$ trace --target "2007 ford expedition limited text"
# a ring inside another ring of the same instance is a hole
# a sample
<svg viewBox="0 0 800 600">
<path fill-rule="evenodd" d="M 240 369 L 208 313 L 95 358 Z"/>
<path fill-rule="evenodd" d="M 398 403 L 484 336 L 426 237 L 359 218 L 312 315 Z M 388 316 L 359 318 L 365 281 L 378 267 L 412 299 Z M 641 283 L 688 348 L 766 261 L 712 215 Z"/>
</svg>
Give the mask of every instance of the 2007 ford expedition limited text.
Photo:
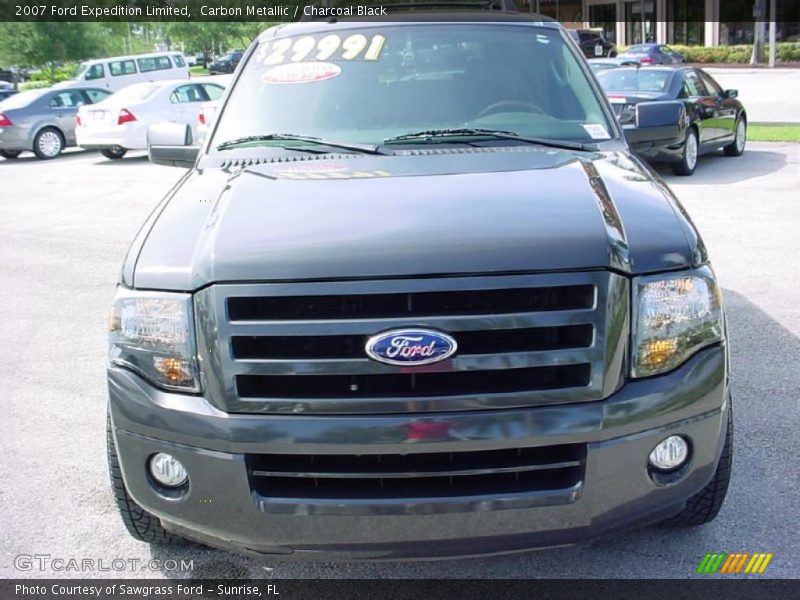
<svg viewBox="0 0 800 600">
<path fill-rule="evenodd" d="M 108 443 L 113 488 L 123 520 L 132 536 L 153 544 L 188 540 L 261 555 L 355 559 L 434 558 L 487 554 L 573 543 L 641 525 L 697 526 L 715 518 L 727 491 L 733 452 L 727 338 L 720 290 L 701 239 L 685 211 L 662 180 L 630 153 L 620 126 L 578 48 L 555 21 L 497 11 L 417 14 L 415 20 L 315 21 L 272 27 L 259 36 L 243 57 L 202 148 L 193 147 L 190 130 L 179 124 L 156 125 L 149 132 L 151 161 L 191 167 L 153 212 L 130 247 L 121 274 L 110 323 Z M 638 134 L 682 138 L 685 120 L 681 103 L 661 102 L 637 106 Z"/>
</svg>

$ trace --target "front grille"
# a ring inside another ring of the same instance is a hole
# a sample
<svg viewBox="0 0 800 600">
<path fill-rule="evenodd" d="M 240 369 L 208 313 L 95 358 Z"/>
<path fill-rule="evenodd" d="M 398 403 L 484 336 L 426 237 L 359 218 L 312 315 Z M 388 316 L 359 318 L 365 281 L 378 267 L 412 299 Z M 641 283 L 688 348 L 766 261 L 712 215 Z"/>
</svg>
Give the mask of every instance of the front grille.
<svg viewBox="0 0 800 600">
<path fill-rule="evenodd" d="M 594 331 L 591 324 L 562 326 L 458 332 L 454 335 L 461 355 L 540 351 L 587 347 L 591 345 Z M 234 336 L 231 340 L 233 357 L 239 359 L 316 359 L 363 358 L 368 335 L 331 335 L 327 336 Z"/>
<path fill-rule="evenodd" d="M 319 398 L 338 397 L 361 398 L 383 398 L 397 396 L 410 396 L 417 397 L 516 392 L 534 390 L 544 390 L 586 386 L 589 382 L 590 368 L 588 364 L 545 367 L 435 373 L 411 373 L 372 375 L 317 375 L 302 377 L 291 375 L 261 376 L 239 375 L 236 379 L 239 396 L 245 398 Z"/>
<path fill-rule="evenodd" d="M 495 409 L 597 400 L 615 386 L 622 370 L 628 323 L 628 280 L 605 272 L 400 280 L 222 285 L 210 286 L 196 295 L 198 336 L 208 396 L 224 411 L 238 413 L 309 414 L 377 414 Z M 446 361 L 418 367 L 388 365 L 369 359 L 364 348 L 368 339 L 379 332 L 410 327 L 435 329 L 451 335 L 459 345 L 456 354 Z M 606 339 L 606 323 L 612 324 L 613 339 Z"/>
<path fill-rule="evenodd" d="M 460 497 L 562 490 L 575 486 L 583 480 L 587 447 L 581 443 L 546 447 L 441 453 L 341 455 L 310 455 L 252 454 L 245 456 L 252 489 L 261 496 L 277 499 L 380 499 Z"/>
<path fill-rule="evenodd" d="M 374 294 L 272 297 L 229 297 L 228 302 L 228 314 L 232 321 L 290 319 L 329 319 L 434 316 L 456 314 L 471 315 L 578 309 L 591 307 L 594 300 L 594 288 L 590 285 L 571 286 L 463 291 Z"/>
</svg>

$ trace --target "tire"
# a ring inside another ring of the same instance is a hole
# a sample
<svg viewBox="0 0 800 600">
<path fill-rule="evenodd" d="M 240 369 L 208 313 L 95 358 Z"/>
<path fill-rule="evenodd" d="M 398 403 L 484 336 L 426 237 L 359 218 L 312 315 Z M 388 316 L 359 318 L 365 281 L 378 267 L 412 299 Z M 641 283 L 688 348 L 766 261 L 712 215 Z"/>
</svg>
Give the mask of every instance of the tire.
<svg viewBox="0 0 800 600">
<path fill-rule="evenodd" d="M 127 150 L 119 146 L 111 146 L 113 147 L 103 149 L 100 151 L 103 156 L 107 158 L 112 160 L 119 159 L 123 158 L 127 152 Z"/>
<path fill-rule="evenodd" d="M 4 158 L 9 160 L 16 159 L 21 153 L 21 151 L 16 151 L 0 150 L 0 156 Z"/>
<path fill-rule="evenodd" d="M 732 405 L 729 400 L 728 416 L 724 446 L 713 478 L 700 492 L 689 499 L 684 509 L 676 515 L 659 523 L 658 527 L 675 528 L 695 527 L 713 521 L 719 513 L 728 491 L 731 474 L 733 458 L 733 440 L 734 434 Z"/>
<path fill-rule="evenodd" d="M 57 129 L 50 127 L 46 127 L 37 133 L 34 139 L 33 150 L 36 156 L 41 160 L 47 160 L 57 158 L 63 150 L 65 144 L 63 135 Z"/>
<path fill-rule="evenodd" d="M 618 53 L 614 50 L 610 50 L 607 56 L 611 58 L 616 58 L 618 55 Z"/>
<path fill-rule="evenodd" d="M 683 151 L 680 162 L 672 163 L 672 169 L 675 174 L 681 176 L 691 176 L 694 172 L 696 168 L 699 155 L 699 148 L 698 135 L 696 129 L 692 127 L 687 130 L 683 147 Z"/>
<path fill-rule="evenodd" d="M 159 519 L 139 506 L 129 495 L 125 486 L 115 446 L 111 427 L 110 416 L 107 416 L 107 456 L 111 487 L 117 507 L 123 522 L 130 535 L 137 540 L 156 545 L 167 545 L 180 546 L 192 544 L 190 542 L 165 530 L 162 526 Z"/>
<path fill-rule="evenodd" d="M 746 143 L 746 131 L 747 125 L 745 117 L 741 117 L 737 122 L 735 126 L 735 137 L 733 142 L 722 149 L 727 156 L 736 157 L 741 156 L 744 151 Z"/>
</svg>

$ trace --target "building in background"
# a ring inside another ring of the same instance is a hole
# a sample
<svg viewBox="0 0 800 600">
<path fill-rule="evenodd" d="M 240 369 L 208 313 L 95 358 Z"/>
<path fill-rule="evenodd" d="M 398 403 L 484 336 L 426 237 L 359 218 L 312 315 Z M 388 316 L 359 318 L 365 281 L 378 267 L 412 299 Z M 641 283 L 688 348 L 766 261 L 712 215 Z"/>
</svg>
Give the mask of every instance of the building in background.
<svg viewBox="0 0 800 600">
<path fill-rule="evenodd" d="M 754 26 L 753 8 L 754 0 L 522 0 L 519 4 L 521 10 L 528 10 L 550 16 L 568 25 L 585 26 L 601 30 L 607 39 L 621 45 L 629 45 L 645 41 L 671 44 L 715 46 L 752 43 Z M 800 41 L 800 0 L 776 0 L 777 41 Z M 770 3 L 766 0 L 767 9 Z M 766 19 L 771 20 L 768 13 Z"/>
</svg>

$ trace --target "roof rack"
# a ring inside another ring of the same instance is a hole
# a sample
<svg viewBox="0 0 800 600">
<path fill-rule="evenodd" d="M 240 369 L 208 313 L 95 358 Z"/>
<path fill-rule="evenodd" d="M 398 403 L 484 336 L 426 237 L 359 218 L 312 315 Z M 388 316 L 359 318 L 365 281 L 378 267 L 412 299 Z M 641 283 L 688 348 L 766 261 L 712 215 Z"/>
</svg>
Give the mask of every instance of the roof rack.
<svg viewBox="0 0 800 600">
<path fill-rule="evenodd" d="M 418 10 L 445 10 L 450 9 L 499 11 L 506 13 L 517 13 L 518 9 L 515 0 L 459 0 L 447 1 L 431 0 L 426 1 L 387 3 L 381 5 L 388 12 L 414 12 Z M 303 16 L 300 21 L 308 21 L 329 19 L 329 17 Z M 320 6 L 329 7 L 333 4 L 331 0 L 322 0 Z"/>
</svg>

